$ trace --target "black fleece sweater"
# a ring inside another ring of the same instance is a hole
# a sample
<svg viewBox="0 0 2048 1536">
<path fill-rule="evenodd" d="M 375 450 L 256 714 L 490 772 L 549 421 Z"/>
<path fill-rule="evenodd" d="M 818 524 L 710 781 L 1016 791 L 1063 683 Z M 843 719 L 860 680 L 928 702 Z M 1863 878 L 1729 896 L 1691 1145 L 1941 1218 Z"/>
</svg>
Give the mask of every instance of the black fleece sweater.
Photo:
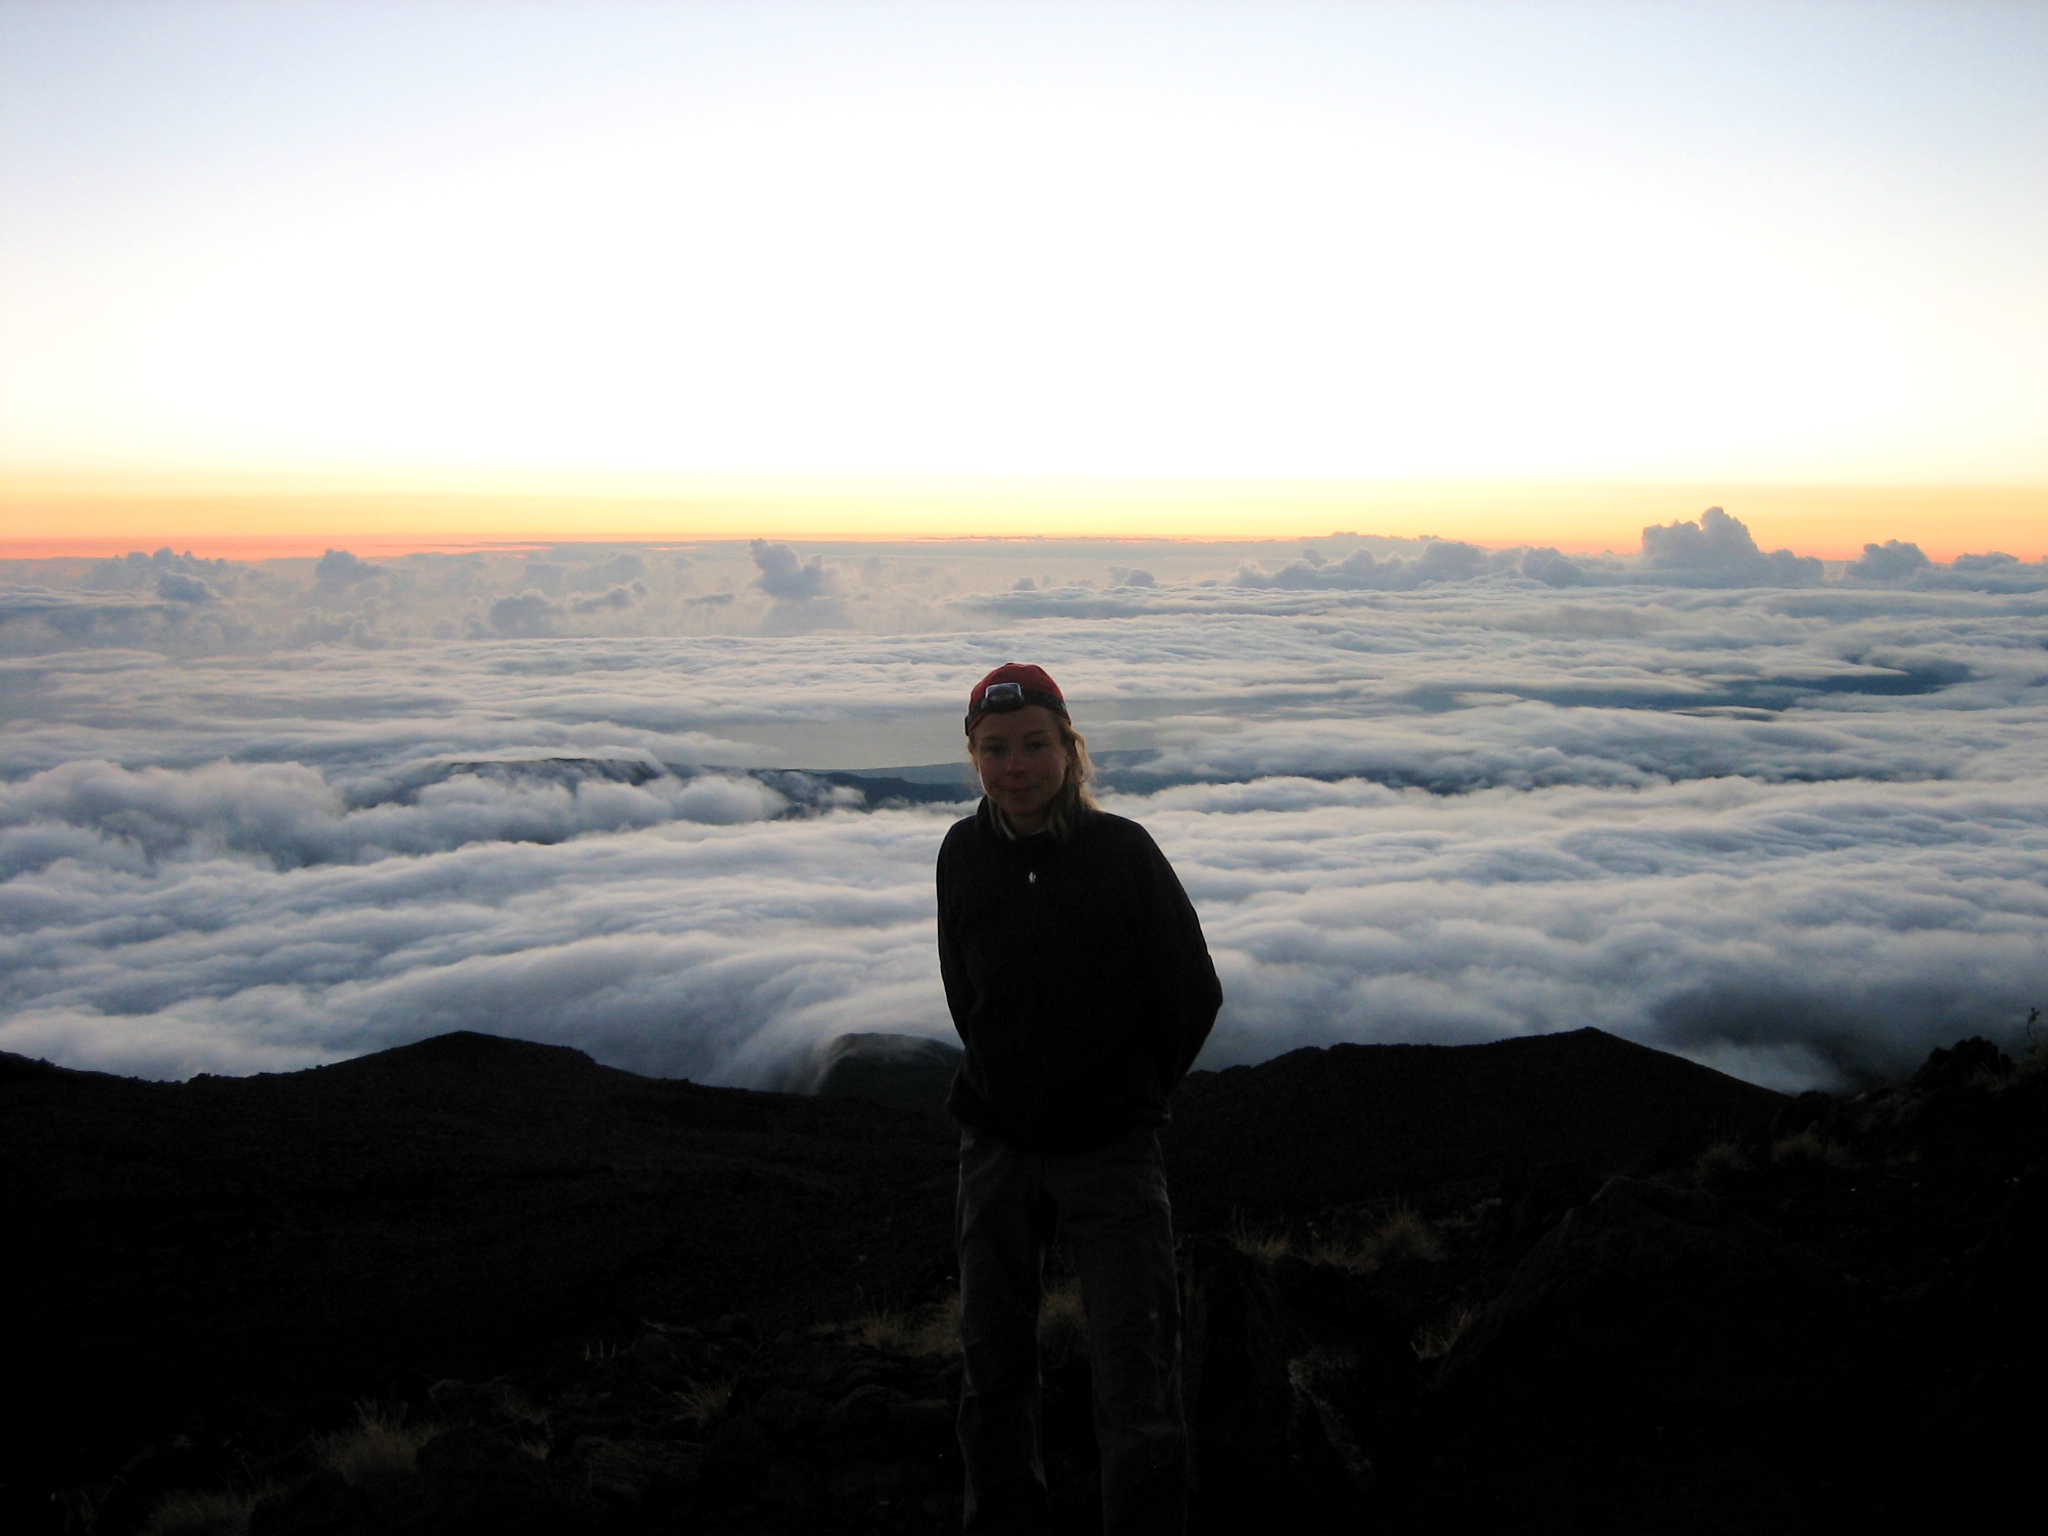
<svg viewBox="0 0 2048 1536">
<path fill-rule="evenodd" d="M 937 872 L 939 953 L 948 1005 L 966 1051 L 947 1105 L 960 1123 L 1028 1150 L 1077 1150 L 1102 1143 L 1133 1127 L 1164 1123 L 1171 1095 L 1206 1040 L 1220 1006 L 1221 992 L 1195 912 L 1166 858 L 1141 825 L 1104 812 L 1087 812 L 1064 842 L 1045 834 L 1013 839 L 997 830 L 985 799 L 974 815 L 953 825 L 940 851 Z"/>
</svg>

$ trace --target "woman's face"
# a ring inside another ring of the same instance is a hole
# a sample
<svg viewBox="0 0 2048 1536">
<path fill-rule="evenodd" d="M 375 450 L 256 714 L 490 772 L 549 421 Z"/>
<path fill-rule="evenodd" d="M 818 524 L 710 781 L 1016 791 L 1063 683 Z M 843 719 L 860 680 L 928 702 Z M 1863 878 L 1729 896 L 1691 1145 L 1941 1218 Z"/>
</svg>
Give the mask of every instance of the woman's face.
<svg viewBox="0 0 2048 1536">
<path fill-rule="evenodd" d="M 986 794 L 1017 830 L 1028 833 L 1042 828 L 1050 805 L 1066 780 L 1067 756 L 1057 715 L 1041 705 L 1028 705 L 1015 711 L 984 715 L 969 738 L 972 756 Z"/>
</svg>

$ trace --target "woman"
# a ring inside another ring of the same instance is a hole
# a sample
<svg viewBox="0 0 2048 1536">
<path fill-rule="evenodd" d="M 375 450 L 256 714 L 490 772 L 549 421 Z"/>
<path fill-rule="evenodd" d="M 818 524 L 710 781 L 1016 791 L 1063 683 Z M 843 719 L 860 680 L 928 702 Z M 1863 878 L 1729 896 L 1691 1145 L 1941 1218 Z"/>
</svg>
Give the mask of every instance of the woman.
<svg viewBox="0 0 2048 1536">
<path fill-rule="evenodd" d="M 1196 915 L 1170 865 L 1140 825 L 1097 809 L 1086 788 L 1091 766 L 1056 683 L 1041 667 L 1011 663 L 993 670 L 971 691 L 965 731 L 984 794 L 975 814 L 952 827 L 938 856 L 938 940 L 947 1002 L 966 1051 L 947 1106 L 962 1127 L 957 1218 L 964 1368 L 958 1427 L 966 1468 L 966 1531 L 1042 1531 L 1049 1512 L 1038 1435 L 1037 1323 L 1044 1247 L 1057 1233 L 1079 1274 L 1088 1328 L 1102 1471 L 1105 1536 L 1182 1531 L 1186 1512 L 1186 1449 L 1180 1393 L 1180 1319 L 1169 1208 L 1158 1137 L 1170 1097 L 1208 1036 L 1222 998 Z"/>
</svg>

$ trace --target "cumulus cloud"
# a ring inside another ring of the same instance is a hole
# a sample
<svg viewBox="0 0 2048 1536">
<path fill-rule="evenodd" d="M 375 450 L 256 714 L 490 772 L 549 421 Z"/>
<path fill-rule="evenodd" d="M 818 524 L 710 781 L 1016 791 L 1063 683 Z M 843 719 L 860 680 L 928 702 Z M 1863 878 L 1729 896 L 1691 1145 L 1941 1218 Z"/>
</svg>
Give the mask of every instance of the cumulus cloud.
<svg viewBox="0 0 2048 1536">
<path fill-rule="evenodd" d="M 384 573 L 380 567 L 362 560 L 350 551 L 329 549 L 314 563 L 314 577 L 319 586 L 330 589 L 339 589 L 381 577 Z"/>
<path fill-rule="evenodd" d="M 1956 573 L 1968 575 L 2002 573 L 2020 565 L 2016 557 L 2002 552 L 1993 552 L 1984 554 L 1961 554 L 1953 561 L 1953 569 Z M 1875 546 L 1866 545 L 1866 554 Z"/>
<path fill-rule="evenodd" d="M 1544 547 L 1525 551 L 1520 557 L 1518 565 L 1521 574 L 1552 587 L 1564 587 L 1578 585 L 1586 581 L 1586 573 L 1580 565 L 1554 548 Z"/>
<path fill-rule="evenodd" d="M 1846 574 L 1854 578 L 1871 581 L 1904 581 L 1931 568 L 1932 563 L 1915 543 L 1887 540 L 1882 544 L 1866 542 L 1860 557 L 1848 566 Z"/>
<path fill-rule="evenodd" d="M 646 595 L 647 590 L 644 583 L 636 581 L 630 584 L 615 585 L 599 593 L 582 595 L 571 599 L 566 607 L 573 614 L 589 614 L 607 611 L 620 611 L 631 607 L 637 599 Z"/>
<path fill-rule="evenodd" d="M 801 559 L 793 548 L 786 543 L 755 539 L 749 545 L 751 557 L 759 572 L 754 584 L 772 598 L 788 602 L 802 602 L 834 595 L 839 587 L 837 575 L 825 565 L 821 556 L 815 554 L 807 561 Z"/>
<path fill-rule="evenodd" d="M 536 590 L 528 590 L 521 593 L 501 598 L 494 602 L 490 609 L 491 626 L 501 635 L 529 638 L 554 634 L 564 610 L 564 606 Z"/>
<path fill-rule="evenodd" d="M 1888 541 L 1884 546 L 1865 545 L 1865 555 L 1846 569 L 1847 578 L 1909 584 L 1923 590 L 1971 591 L 2017 593 L 2048 590 L 2048 560 L 2024 563 L 2008 553 L 1962 554 L 1946 567 L 1926 559 L 1914 545 Z"/>
<path fill-rule="evenodd" d="M 1745 525 L 1719 507 L 1709 507 L 1697 522 L 1675 521 L 1668 525 L 1645 527 L 1642 532 L 1642 561 L 1648 570 L 1666 579 L 1705 586 L 1800 585 L 1819 581 L 1823 565 L 1817 558 L 1798 556 L 1786 549 L 1763 553 Z"/>
<path fill-rule="evenodd" d="M 143 557 L 136 581 L 91 590 L 62 571 L 0 591 L 0 629 L 39 637 L 0 666 L 0 1047 L 113 1070 L 174 1074 L 302 1066 L 461 1026 L 563 1041 L 634 1069 L 764 1085 L 829 1035 L 851 1030 L 948 1032 L 931 949 L 931 857 L 965 790 L 957 729 L 966 686 L 999 660 L 1039 660 L 1059 677 L 1102 762 L 1110 804 L 1154 828 L 1197 899 L 1229 993 L 1212 1065 L 1340 1039 L 1467 1040 L 1592 1023 L 1784 1087 L 1892 1073 L 1962 1032 L 2010 1039 L 2048 970 L 2048 600 L 2009 559 L 1826 585 L 1675 580 L 1574 556 L 1575 584 L 1537 575 L 1556 552 L 1342 540 L 1276 549 L 913 548 L 862 564 L 828 550 L 793 565 L 838 573 L 840 597 L 781 598 L 744 582 L 769 570 L 750 550 L 551 550 L 560 597 L 527 585 L 523 556 L 407 560 L 314 605 L 314 561 L 202 573 Z M 196 650 L 191 637 L 276 611 L 329 628 L 298 647 Z M 773 634 L 767 612 L 883 603 L 894 632 Z M 168 573 L 207 582 L 215 602 L 155 595 Z M 464 638 L 406 637 L 430 613 Z M 1311 577 L 1240 584 L 1238 566 Z M 651 623 L 745 626 L 653 635 Z"/>
<path fill-rule="evenodd" d="M 82 575 L 81 585 L 90 590 L 134 590 L 168 574 L 223 581 L 232 575 L 233 561 L 195 557 L 189 550 L 180 555 L 167 546 L 148 554 L 138 551 L 92 563 Z"/>
<path fill-rule="evenodd" d="M 1402 591 L 1433 583 L 1471 580 L 1489 568 L 1488 554 L 1476 546 L 1458 541 L 1426 540 L 1413 559 L 1382 558 L 1362 547 L 1333 562 L 1314 550 L 1274 571 L 1253 565 L 1242 566 L 1234 579 L 1236 585 L 1301 590 L 1355 590 Z"/>
<path fill-rule="evenodd" d="M 192 603 L 216 601 L 218 596 L 206 582 L 198 578 L 173 571 L 168 571 L 159 576 L 156 586 L 158 596 L 170 601 Z"/>
</svg>

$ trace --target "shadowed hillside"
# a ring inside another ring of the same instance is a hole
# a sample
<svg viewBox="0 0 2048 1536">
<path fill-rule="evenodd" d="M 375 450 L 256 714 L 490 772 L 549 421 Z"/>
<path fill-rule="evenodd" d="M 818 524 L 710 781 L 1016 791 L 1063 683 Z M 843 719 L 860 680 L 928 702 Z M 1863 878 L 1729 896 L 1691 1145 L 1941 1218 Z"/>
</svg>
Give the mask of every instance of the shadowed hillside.
<svg viewBox="0 0 2048 1536">
<path fill-rule="evenodd" d="M 154 1084 L 0 1058 L 0 1192 L 15 1250 L 39 1261 L 7 1266 L 8 1316 L 34 1320 L 20 1384 L 54 1408 L 11 1445 L 6 1483 L 50 1465 L 82 1478 L 111 1445 L 244 1395 L 306 1399 L 384 1389 L 392 1380 L 503 1367 L 553 1340 L 631 1327 L 642 1317 L 689 1319 L 745 1310 L 769 1328 L 928 1290 L 950 1271 L 951 1136 L 927 1117 L 859 1101 L 760 1094 L 645 1078 L 599 1066 L 575 1051 L 460 1032 L 334 1066 L 286 1075 Z"/>
<path fill-rule="evenodd" d="M 1696 1148 L 1703 1137 L 1759 1131 L 1785 1101 L 1775 1093 L 1591 1028 L 1574 1032 L 1467 1046 L 1351 1045 L 1299 1050 L 1257 1066 L 1192 1074 L 1176 1097 L 1169 1146 L 1177 1210 L 1187 1224 L 1204 1225 L 1240 1214 L 1297 1215 L 1346 1202 L 1483 1185 L 1513 1173 L 1585 1178 L 1632 1168 Z"/>
<path fill-rule="evenodd" d="M 453 1536 L 462 1532 L 938 1532 L 957 1528 L 959 1473 L 950 1420 L 958 1383 L 950 1266 L 953 1136 L 935 1112 L 951 1053 L 934 1042 L 852 1036 L 825 1055 L 817 1098 L 636 1078 L 564 1049 L 458 1033 L 313 1072 L 152 1084 L 0 1057 L 0 1209 L 20 1255 L 3 1282 L 20 1343 L 9 1385 L 38 1411 L 0 1456 L 0 1525 L 106 1536 Z M 1979 1040 L 1936 1055 L 1909 1084 L 1847 1100 L 1782 1097 L 1593 1031 L 1469 1047 L 1338 1047 L 1189 1079 L 1168 1142 L 1181 1229 L 1196 1531 L 1825 1531 L 1984 1497 L 2015 1464 L 2043 1351 L 2038 1311 L 2048 1060 L 2017 1067 Z M 1086 1318 L 1055 1250 L 1045 1337 L 1045 1449 L 1061 1536 L 1096 1529 Z M 1934 1468 L 1982 1461 L 1961 1494 Z"/>
</svg>

